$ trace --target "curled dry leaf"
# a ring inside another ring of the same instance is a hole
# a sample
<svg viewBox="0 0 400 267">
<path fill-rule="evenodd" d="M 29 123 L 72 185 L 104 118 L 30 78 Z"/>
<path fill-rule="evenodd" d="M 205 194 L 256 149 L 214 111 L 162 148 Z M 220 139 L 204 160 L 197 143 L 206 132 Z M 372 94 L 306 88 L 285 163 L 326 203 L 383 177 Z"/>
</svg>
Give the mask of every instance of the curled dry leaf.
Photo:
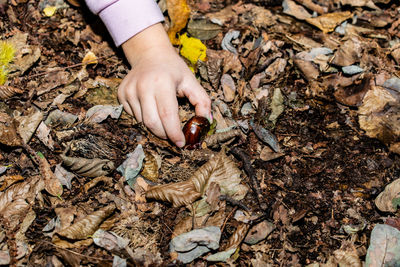
<svg viewBox="0 0 400 267">
<path fill-rule="evenodd" d="M 250 121 L 250 125 L 253 129 L 254 132 L 259 139 L 270 146 L 276 153 L 280 152 L 280 148 L 279 143 L 275 135 L 273 135 L 270 131 L 259 125 L 254 123 L 253 121 Z"/>
<path fill-rule="evenodd" d="M 231 184 L 240 182 L 240 171 L 232 160 L 225 154 L 223 149 L 219 154 L 212 158 L 205 164 L 197 170 L 189 180 L 181 182 L 155 186 L 150 188 L 146 193 L 146 198 L 151 198 L 171 202 L 174 207 L 191 204 L 194 201 L 203 195 L 211 182 L 215 182 L 219 184 L 221 188 L 221 194 L 226 194 L 231 196 L 240 191 L 240 188 Z"/>
<path fill-rule="evenodd" d="M 21 89 L 14 87 L 10 86 L 0 85 L 0 98 L 1 100 L 5 100 L 17 94 L 22 94 L 24 91 Z"/>
<path fill-rule="evenodd" d="M 226 132 L 214 133 L 216 134 L 211 135 L 206 137 L 203 142 L 205 143 L 207 147 L 213 147 L 220 144 L 225 142 L 231 139 L 242 135 L 242 133 L 240 129 L 234 129 Z"/>
<path fill-rule="evenodd" d="M 77 240 L 86 239 L 96 231 L 101 223 L 105 219 L 115 210 L 115 205 L 109 205 L 98 210 L 90 214 L 84 218 L 57 233 L 59 235 L 73 240 Z"/>
<path fill-rule="evenodd" d="M 158 173 L 159 168 L 156 157 L 151 153 L 149 152 L 145 152 L 145 157 L 143 165 L 143 168 L 140 174 L 146 179 L 155 182 L 157 181 L 159 176 L 159 171 Z"/>
<path fill-rule="evenodd" d="M 396 212 L 397 210 L 397 205 L 393 204 L 393 200 L 398 199 L 400 199 L 400 179 L 397 179 L 385 187 L 385 190 L 379 194 L 375 201 L 375 203 L 379 210 L 386 212 Z"/>
<path fill-rule="evenodd" d="M 64 155 L 60 155 L 61 159 L 63 160 L 63 164 L 68 167 L 73 171 L 81 176 L 92 177 L 104 176 L 112 172 L 115 168 L 114 162 L 109 160 L 96 158 L 92 159 L 89 159 L 77 157 L 69 157 Z"/>
</svg>

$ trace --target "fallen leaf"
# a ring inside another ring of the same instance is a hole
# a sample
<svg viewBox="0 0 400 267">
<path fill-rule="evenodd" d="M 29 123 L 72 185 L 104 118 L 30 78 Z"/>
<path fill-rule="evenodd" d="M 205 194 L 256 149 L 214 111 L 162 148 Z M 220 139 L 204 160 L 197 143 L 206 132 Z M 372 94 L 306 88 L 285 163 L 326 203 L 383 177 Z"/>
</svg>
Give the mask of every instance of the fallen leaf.
<svg viewBox="0 0 400 267">
<path fill-rule="evenodd" d="M 47 160 L 42 153 L 38 152 L 38 156 L 36 157 L 39 161 L 39 165 L 40 173 L 42 174 L 42 178 L 44 182 L 45 188 L 46 191 L 51 195 L 60 197 L 61 196 L 63 192 L 63 188 L 61 183 L 59 179 L 55 176 L 50 167 L 50 165 Z"/>
<path fill-rule="evenodd" d="M 3 85 L 0 85 L 0 98 L 1 100 L 5 100 L 8 99 L 17 94 L 21 94 L 25 91 L 23 90 L 15 87 Z"/>
<path fill-rule="evenodd" d="M 325 33 L 331 32 L 332 31 L 339 25 L 344 21 L 352 17 L 354 15 L 349 11 L 346 11 L 342 12 L 337 12 L 325 14 L 322 15 L 314 18 L 306 18 L 305 21 L 315 26 L 321 30 Z"/>
<path fill-rule="evenodd" d="M 284 13 L 294 17 L 300 20 L 304 20 L 312 17 L 310 13 L 302 6 L 297 4 L 293 1 L 289 0 L 285 0 L 282 2 L 283 12 Z"/>
<path fill-rule="evenodd" d="M 371 233 L 370 241 L 370 245 L 367 252 L 366 259 L 366 266 L 396 266 L 400 261 L 400 253 L 398 253 L 400 249 L 400 231 L 393 227 L 388 225 L 381 224 L 377 224 L 373 229 Z"/>
<path fill-rule="evenodd" d="M 179 38 L 181 45 L 180 54 L 184 57 L 189 60 L 192 65 L 195 66 L 198 60 L 205 61 L 206 61 L 206 55 L 207 47 L 198 39 L 192 37 L 188 37 L 186 33 L 182 35 Z"/>
<path fill-rule="evenodd" d="M 236 92 L 236 86 L 234 81 L 232 77 L 228 74 L 223 74 L 220 81 L 222 89 L 223 89 L 224 97 L 225 102 L 231 102 L 234 100 Z"/>
<path fill-rule="evenodd" d="M 400 199 L 400 179 L 397 179 L 386 186 L 383 192 L 381 192 L 375 200 L 375 203 L 379 210 L 386 212 L 396 212 L 397 210 L 397 204 L 393 203 L 396 199 Z"/>
<path fill-rule="evenodd" d="M 144 160 L 143 167 L 142 171 L 140 173 L 144 178 L 153 182 L 157 182 L 159 177 L 159 167 L 160 167 L 155 156 L 154 157 L 153 153 L 147 152 L 145 152 L 145 156 Z"/>
<path fill-rule="evenodd" d="M 211 226 L 203 228 L 192 230 L 192 231 L 182 234 L 172 239 L 170 243 L 170 252 L 178 252 L 178 260 L 185 264 L 190 262 L 211 250 L 216 250 L 219 246 L 219 242 L 221 235 L 221 231 L 219 227 Z"/>
<path fill-rule="evenodd" d="M 188 33 L 192 36 L 198 39 L 203 40 L 208 40 L 213 38 L 219 34 L 221 32 L 222 28 L 221 26 L 211 22 L 209 20 L 203 19 L 191 19 L 188 24 L 187 27 Z"/>
<path fill-rule="evenodd" d="M 71 189 L 72 186 L 71 181 L 75 176 L 73 173 L 69 172 L 61 166 L 61 162 L 60 164 L 57 164 L 54 171 L 54 174 L 60 182 L 63 185 L 67 187 L 67 189 Z"/>
<path fill-rule="evenodd" d="M 85 54 L 84 58 L 83 58 L 81 63 L 85 65 L 94 64 L 98 64 L 98 59 L 96 55 L 91 51 L 89 51 Z"/>
<path fill-rule="evenodd" d="M 105 176 L 111 172 L 115 169 L 114 162 L 106 159 L 95 158 L 91 159 L 76 157 L 69 157 L 64 155 L 60 155 L 64 165 L 70 169 L 77 174 L 88 177 L 92 177 Z"/>
<path fill-rule="evenodd" d="M 143 161 L 145 157 L 145 155 L 141 144 L 139 144 L 132 153 L 127 154 L 127 158 L 117 169 L 124 177 L 128 184 L 133 188 L 137 175 L 139 174 L 142 168 Z"/>
<path fill-rule="evenodd" d="M 178 33 L 185 27 L 190 15 L 190 9 L 188 5 L 186 0 L 166 0 L 167 10 L 168 8 L 168 14 L 170 18 L 171 22 L 171 26 L 168 30 L 168 35 L 170 40 L 173 45 L 177 45 L 181 43 L 180 39 L 176 38 L 176 34 Z"/>
<path fill-rule="evenodd" d="M 118 119 L 119 118 L 121 114 L 123 109 L 123 105 L 116 106 L 106 105 L 96 105 L 89 109 L 86 114 L 86 117 L 89 121 L 97 123 L 101 123 L 103 121 L 109 116 L 114 119 Z"/>
<path fill-rule="evenodd" d="M 86 239 L 93 234 L 97 230 L 99 226 L 106 218 L 112 214 L 115 209 L 115 205 L 109 205 L 102 208 L 88 215 L 82 219 L 76 222 L 70 226 L 61 230 L 61 231 L 57 232 L 58 235 L 66 237 L 73 240 L 79 240 Z"/>
</svg>

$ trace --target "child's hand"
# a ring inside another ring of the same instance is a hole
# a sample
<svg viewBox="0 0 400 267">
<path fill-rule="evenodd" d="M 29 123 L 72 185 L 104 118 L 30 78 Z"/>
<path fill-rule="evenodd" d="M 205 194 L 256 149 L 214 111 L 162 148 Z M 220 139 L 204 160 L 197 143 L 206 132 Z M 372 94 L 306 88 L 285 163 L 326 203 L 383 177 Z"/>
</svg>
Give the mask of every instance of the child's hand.
<svg viewBox="0 0 400 267">
<path fill-rule="evenodd" d="M 178 146 L 181 147 L 186 143 L 181 128 L 178 113 L 178 107 L 177 96 L 181 97 L 186 96 L 195 107 L 196 114 L 210 119 L 211 113 L 211 102 L 209 97 L 205 91 L 198 82 L 195 77 L 186 64 L 180 57 L 172 46 L 162 25 L 158 23 L 146 29 L 133 37 L 123 44 L 122 47 L 132 69 L 124 79 L 120 85 L 118 91 L 118 96 L 119 100 L 129 114 L 134 115 L 139 122 L 143 121 L 144 123 L 153 133 L 161 138 L 168 138 Z"/>
</svg>

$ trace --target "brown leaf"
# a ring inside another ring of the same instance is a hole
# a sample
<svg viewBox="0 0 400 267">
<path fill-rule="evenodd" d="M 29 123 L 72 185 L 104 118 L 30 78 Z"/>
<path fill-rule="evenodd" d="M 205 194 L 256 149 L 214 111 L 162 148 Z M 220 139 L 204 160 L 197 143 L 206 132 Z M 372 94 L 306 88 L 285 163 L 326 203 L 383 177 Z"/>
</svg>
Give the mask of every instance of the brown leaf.
<svg viewBox="0 0 400 267">
<path fill-rule="evenodd" d="M 314 18 L 306 18 L 305 20 L 309 23 L 317 27 L 325 33 L 331 32 L 332 31 L 339 25 L 344 21 L 352 17 L 353 14 L 349 11 L 344 11 L 346 12 L 338 12 L 325 14 Z"/>
<path fill-rule="evenodd" d="M 212 147 L 225 142 L 236 137 L 242 136 L 242 133 L 240 129 L 234 129 L 224 132 L 216 133 L 212 135 L 206 137 L 203 142 L 205 143 L 207 147 Z"/>
<path fill-rule="evenodd" d="M 102 221 L 108 217 L 115 209 L 115 205 L 109 205 L 102 208 L 90 214 L 84 218 L 57 233 L 58 235 L 66 237 L 73 240 L 79 240 L 88 238 L 91 235 L 97 230 Z"/>
<path fill-rule="evenodd" d="M 223 194 L 234 195 L 239 188 L 232 188 L 228 189 L 226 183 L 230 183 L 229 178 L 235 179 L 240 176 L 240 171 L 232 160 L 226 156 L 225 152 L 222 150 L 219 154 L 212 158 L 205 164 L 197 170 L 189 180 L 181 182 L 151 187 L 146 193 L 146 198 L 153 198 L 159 200 L 167 201 L 172 203 L 174 207 L 190 204 L 204 194 L 205 189 L 207 188 L 212 181 L 218 182 L 221 187 L 221 193 Z M 219 183 L 223 183 L 224 187 Z"/>
<path fill-rule="evenodd" d="M 352 37 L 343 43 L 335 53 L 334 56 L 332 63 L 339 66 L 348 66 L 353 64 L 356 62 L 358 62 L 361 57 L 361 50 L 362 52 L 361 46 L 362 44 L 359 38 L 355 37 Z"/>
<path fill-rule="evenodd" d="M 340 103 L 344 105 L 356 107 L 361 105 L 363 99 L 368 90 L 370 89 L 371 85 L 371 81 L 372 75 L 366 75 L 360 84 L 354 84 L 354 86 L 348 87 L 343 88 L 343 87 L 338 88 L 334 93 L 335 99 Z"/>
<path fill-rule="evenodd" d="M 6 188 L 19 181 L 24 180 L 24 178 L 20 175 L 8 175 L 6 176 L 1 176 L 0 179 L 1 183 L 2 181 L 2 186 L 0 187 L 0 191 L 2 191 L 6 189 Z"/>
<path fill-rule="evenodd" d="M 69 157 L 64 155 L 60 155 L 64 165 L 69 168 L 76 173 L 82 176 L 91 177 L 105 176 L 115 169 L 114 162 L 109 160 L 96 158 L 92 159 L 81 158 L 77 157 Z"/>
<path fill-rule="evenodd" d="M 10 146 L 21 146 L 22 144 L 22 140 L 17 131 L 18 126 L 18 122 L 11 118 L 8 114 L 0 112 L 0 143 Z"/>
<path fill-rule="evenodd" d="M 0 98 L 1 100 L 5 100 L 9 98 L 10 98 L 16 94 L 22 94 L 24 91 L 21 89 L 15 87 L 3 85 L 0 85 Z"/>
<path fill-rule="evenodd" d="M 143 168 L 140 174 L 146 179 L 147 179 L 153 182 L 157 182 L 159 177 L 159 171 L 158 173 L 159 168 L 156 157 L 151 153 L 149 152 L 145 152 L 145 157 L 143 165 Z"/>
<path fill-rule="evenodd" d="M 45 190 L 50 194 L 54 196 L 61 196 L 63 192 L 63 188 L 60 181 L 59 180 L 54 174 L 50 167 L 50 165 L 45 157 L 41 154 L 36 157 L 39 161 L 39 168 L 43 178 L 45 186 Z"/>
<path fill-rule="evenodd" d="M 375 198 L 375 203 L 379 210 L 387 212 L 395 212 L 397 211 L 397 207 L 393 205 L 393 200 L 397 198 L 400 198 L 400 179 L 397 179 L 385 187 L 384 191 L 380 193 L 376 199 Z"/>
</svg>

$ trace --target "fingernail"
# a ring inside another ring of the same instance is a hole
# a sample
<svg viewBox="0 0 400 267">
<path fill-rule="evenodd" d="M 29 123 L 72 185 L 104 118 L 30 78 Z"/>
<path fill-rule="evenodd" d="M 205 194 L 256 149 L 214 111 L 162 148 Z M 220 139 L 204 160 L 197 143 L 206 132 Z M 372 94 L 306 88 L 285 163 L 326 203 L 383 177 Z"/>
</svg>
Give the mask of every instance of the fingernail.
<svg viewBox="0 0 400 267">
<path fill-rule="evenodd" d="M 178 141 L 177 143 L 176 141 L 176 145 L 179 147 L 182 147 L 186 144 L 182 141 Z"/>
<path fill-rule="evenodd" d="M 211 123 L 213 122 L 213 116 L 211 112 L 209 115 L 210 124 Z"/>
</svg>

